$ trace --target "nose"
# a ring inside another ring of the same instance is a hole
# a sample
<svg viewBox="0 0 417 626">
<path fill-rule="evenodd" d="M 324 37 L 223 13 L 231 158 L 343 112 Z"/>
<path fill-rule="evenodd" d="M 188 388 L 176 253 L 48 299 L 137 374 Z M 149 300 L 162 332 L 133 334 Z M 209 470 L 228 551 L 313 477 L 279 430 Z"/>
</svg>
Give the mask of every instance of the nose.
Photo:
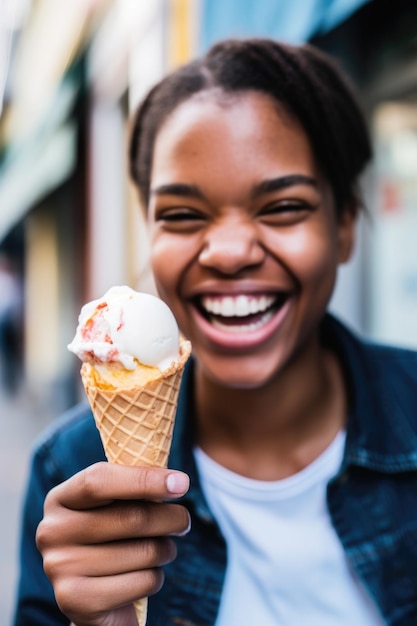
<svg viewBox="0 0 417 626">
<path fill-rule="evenodd" d="M 246 268 L 257 266 L 261 264 L 265 257 L 265 250 L 262 245 L 256 224 L 246 220 L 225 219 L 211 225 L 206 232 L 202 249 L 199 256 L 199 262 L 205 267 L 217 270 L 225 274 L 235 274 Z"/>
</svg>

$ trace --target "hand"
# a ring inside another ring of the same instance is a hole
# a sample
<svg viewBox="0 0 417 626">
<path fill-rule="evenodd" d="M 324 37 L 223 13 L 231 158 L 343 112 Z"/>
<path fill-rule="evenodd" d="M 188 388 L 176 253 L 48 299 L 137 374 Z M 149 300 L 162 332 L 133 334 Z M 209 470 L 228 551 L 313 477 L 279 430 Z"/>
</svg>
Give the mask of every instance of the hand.
<svg viewBox="0 0 417 626">
<path fill-rule="evenodd" d="M 189 485 L 188 477 L 184 473 L 156 468 L 129 467 L 100 462 L 80 472 L 52 490 L 45 499 L 44 516 L 37 530 L 37 545 L 43 556 L 45 571 L 52 583 L 60 610 L 78 626 L 136 626 L 135 614 L 131 602 L 157 592 L 163 584 L 163 573 L 160 567 L 176 557 L 175 542 L 169 537 L 185 534 L 191 525 L 189 515 L 184 506 L 161 501 L 185 495 Z"/>
</svg>

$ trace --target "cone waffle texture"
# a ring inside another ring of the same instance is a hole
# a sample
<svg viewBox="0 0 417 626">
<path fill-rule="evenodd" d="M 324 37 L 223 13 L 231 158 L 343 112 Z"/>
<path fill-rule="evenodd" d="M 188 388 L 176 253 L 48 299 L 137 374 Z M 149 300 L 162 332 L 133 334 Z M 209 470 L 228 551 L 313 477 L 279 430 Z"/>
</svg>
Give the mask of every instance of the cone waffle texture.
<svg viewBox="0 0 417 626">
<path fill-rule="evenodd" d="M 181 345 L 181 359 L 158 377 L 141 387 L 111 390 L 97 387 L 84 366 L 81 369 L 82 379 L 108 461 L 112 463 L 134 466 L 147 466 L 166 467 L 170 449 L 179 390 L 184 366 L 190 355 L 191 347 L 189 341 L 184 341 Z M 145 626 L 147 611 L 147 598 L 135 601 L 135 608 L 139 626 Z"/>
</svg>

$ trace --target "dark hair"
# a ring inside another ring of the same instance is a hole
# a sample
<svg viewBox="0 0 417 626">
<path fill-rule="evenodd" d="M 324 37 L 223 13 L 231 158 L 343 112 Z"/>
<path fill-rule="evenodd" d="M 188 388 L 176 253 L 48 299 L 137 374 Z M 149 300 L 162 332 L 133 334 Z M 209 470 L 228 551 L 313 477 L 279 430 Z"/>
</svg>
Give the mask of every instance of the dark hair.
<svg viewBox="0 0 417 626">
<path fill-rule="evenodd" d="M 181 67 L 167 76 L 154 86 L 140 105 L 133 120 L 129 155 L 131 176 L 138 187 L 144 206 L 148 205 L 150 180 L 154 145 L 157 133 L 167 117 L 177 106 L 197 93 L 214 88 L 219 88 L 226 93 L 233 93 L 253 90 L 265 93 L 281 104 L 298 119 L 308 136 L 319 165 L 332 187 L 337 211 L 339 215 L 352 203 L 358 203 L 357 179 L 371 156 L 371 144 L 365 121 L 359 105 L 347 80 L 331 58 L 310 45 L 293 46 L 266 39 L 247 39 L 243 40 L 228 40 L 215 44 L 204 56 Z"/>
</svg>

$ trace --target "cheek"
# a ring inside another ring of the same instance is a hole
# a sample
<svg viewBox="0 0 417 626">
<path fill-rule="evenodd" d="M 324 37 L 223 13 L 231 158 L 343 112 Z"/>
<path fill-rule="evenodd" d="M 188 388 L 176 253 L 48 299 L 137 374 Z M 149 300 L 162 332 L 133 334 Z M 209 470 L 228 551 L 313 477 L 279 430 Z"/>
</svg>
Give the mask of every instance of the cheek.
<svg viewBox="0 0 417 626">
<path fill-rule="evenodd" d="M 191 266 L 196 253 L 197 245 L 193 237 L 180 237 L 175 235 L 155 232 L 151 239 L 151 248 L 150 261 L 155 283 L 157 287 L 159 295 L 174 309 L 179 305 L 174 301 L 180 298 L 184 281 L 187 275 L 187 270 Z"/>
<path fill-rule="evenodd" d="M 180 291 L 178 286 L 179 282 L 178 276 L 182 273 L 177 260 L 182 258 L 173 251 L 171 247 L 167 247 L 159 245 L 152 246 L 152 250 L 150 260 L 154 281 L 158 294 L 171 309 L 182 332 L 186 334 L 184 321 L 183 310 L 181 305 L 181 301 L 178 295 Z"/>
<path fill-rule="evenodd" d="M 324 286 L 334 279 L 338 262 L 338 252 L 335 233 L 323 228 L 309 229 L 301 228 L 292 233 L 278 233 L 269 236 L 267 245 L 275 257 L 287 267 L 301 286 L 308 287 L 311 283 L 316 289 L 322 282 Z"/>
<path fill-rule="evenodd" d="M 171 245 L 167 245 L 163 239 L 156 238 L 151 241 L 151 250 L 150 261 L 155 283 L 157 287 L 159 295 L 165 299 L 167 295 L 173 290 L 175 282 L 175 278 L 178 272 L 177 263 L 180 257 L 175 248 Z"/>
<path fill-rule="evenodd" d="M 308 297 L 312 308 L 319 307 L 320 309 L 327 306 L 333 292 L 336 280 L 338 263 L 337 247 L 332 239 L 328 239 L 328 234 L 312 240 L 300 264 L 303 263 L 301 282 Z"/>
</svg>

